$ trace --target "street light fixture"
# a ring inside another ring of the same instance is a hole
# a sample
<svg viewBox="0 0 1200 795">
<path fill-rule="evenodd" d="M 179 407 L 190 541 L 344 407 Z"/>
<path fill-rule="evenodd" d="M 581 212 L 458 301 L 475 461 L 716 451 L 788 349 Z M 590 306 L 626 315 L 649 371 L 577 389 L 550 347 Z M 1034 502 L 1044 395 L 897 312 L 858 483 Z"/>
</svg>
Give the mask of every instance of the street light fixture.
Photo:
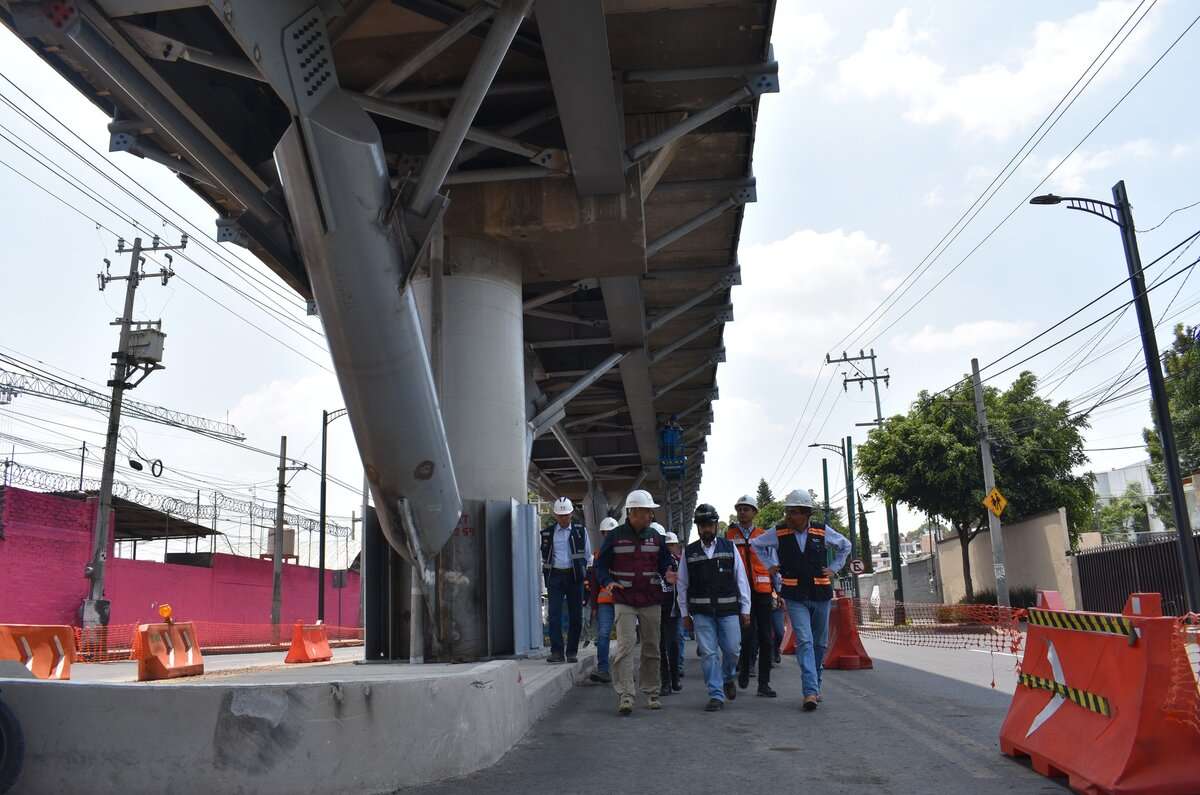
<svg viewBox="0 0 1200 795">
<path fill-rule="evenodd" d="M 1053 205 L 1065 202 L 1068 208 L 1096 215 L 1116 225 L 1120 230 L 1142 342 L 1144 356 L 1160 438 L 1178 540 L 1179 552 L 1189 612 L 1200 612 L 1200 562 L 1197 558 L 1183 486 L 1176 444 L 1152 315 L 1147 294 L 1131 208 L 1123 180 L 1112 187 L 1113 203 L 1082 197 L 1061 197 L 1051 194 L 1035 197 L 1029 203 L 1037 205 Z"/>
<path fill-rule="evenodd" d="M 332 411 L 322 410 L 322 427 L 319 518 L 319 544 L 317 621 L 324 624 L 326 547 L 326 496 L 327 478 L 326 474 L 327 464 L 327 429 L 329 424 L 335 420 L 347 414 L 347 409 L 343 408 Z"/>
<path fill-rule="evenodd" d="M 860 550 L 858 542 L 854 501 L 853 474 L 853 454 L 852 441 L 850 437 L 845 437 L 840 446 L 826 443 L 811 443 L 808 447 L 825 449 L 838 454 L 843 459 L 843 467 L 846 485 L 847 521 L 846 525 L 849 532 L 853 555 L 859 554 Z M 853 594 L 856 600 L 860 596 L 859 592 L 858 575 L 852 572 Z M 870 559 L 869 548 L 864 554 Z"/>
</svg>

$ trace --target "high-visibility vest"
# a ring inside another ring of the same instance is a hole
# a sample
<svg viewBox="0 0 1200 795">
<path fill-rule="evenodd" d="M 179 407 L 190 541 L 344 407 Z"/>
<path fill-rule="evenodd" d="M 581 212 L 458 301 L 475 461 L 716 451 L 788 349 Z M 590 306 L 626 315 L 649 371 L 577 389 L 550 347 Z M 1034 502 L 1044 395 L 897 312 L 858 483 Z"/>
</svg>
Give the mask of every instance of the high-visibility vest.
<svg viewBox="0 0 1200 795">
<path fill-rule="evenodd" d="M 780 565 L 781 588 L 779 593 L 786 599 L 797 601 L 827 601 L 833 598 L 832 580 L 823 573 L 828 561 L 824 528 L 810 527 L 807 531 L 807 541 L 802 551 L 799 544 L 799 533 L 784 525 L 776 527 Z"/>
<path fill-rule="evenodd" d="M 732 543 L 727 539 L 714 539 L 715 547 L 711 558 L 705 554 L 702 541 L 698 540 L 689 545 L 685 551 L 688 575 L 687 601 L 689 613 L 716 616 L 736 615 L 741 611 L 738 584 L 736 577 L 735 552 Z"/>
<path fill-rule="evenodd" d="M 596 604 L 613 604 L 614 602 L 612 594 L 613 590 L 612 585 L 599 588 L 596 598 Z M 594 553 L 594 561 L 599 559 L 599 552 Z"/>
<path fill-rule="evenodd" d="M 614 581 L 623 586 L 613 590 L 614 602 L 635 607 L 658 605 L 662 602 L 661 576 L 658 570 L 659 551 L 663 548 L 663 537 L 653 530 L 648 528 L 640 532 L 635 530 L 626 523 L 613 530 L 612 557 L 609 572 Z"/>
<path fill-rule="evenodd" d="M 726 532 L 726 538 L 732 542 L 742 556 L 752 591 L 769 595 L 773 590 L 771 576 L 768 568 L 747 542 L 740 527 L 736 525 L 731 525 Z M 750 534 L 750 539 L 763 534 L 765 530 L 759 527 L 754 527 Z"/>
</svg>

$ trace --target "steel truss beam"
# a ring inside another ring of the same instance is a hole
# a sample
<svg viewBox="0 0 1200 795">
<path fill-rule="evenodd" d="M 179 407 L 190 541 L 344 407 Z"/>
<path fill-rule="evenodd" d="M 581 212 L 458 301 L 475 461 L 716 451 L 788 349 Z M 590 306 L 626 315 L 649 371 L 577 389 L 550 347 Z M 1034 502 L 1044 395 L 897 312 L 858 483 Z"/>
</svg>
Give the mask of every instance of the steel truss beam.
<svg viewBox="0 0 1200 795">
<path fill-rule="evenodd" d="M 554 425 L 558 425 L 564 418 L 567 404 L 617 365 L 626 357 L 627 353 L 617 352 L 607 357 L 543 408 L 539 412 L 529 423 L 535 439 L 542 435 Z"/>
<path fill-rule="evenodd" d="M 762 94 L 778 92 L 779 88 L 778 75 L 769 73 L 764 73 L 750 77 L 743 86 L 705 109 L 690 115 L 659 133 L 627 149 L 626 156 L 629 162 L 636 162 L 647 155 L 686 135 L 741 104 L 755 99 Z"/>
<path fill-rule="evenodd" d="M 720 203 L 694 217 L 652 241 L 648 242 L 646 246 L 646 257 L 651 257 L 658 253 L 668 246 L 701 227 L 718 218 L 729 210 L 747 203 L 756 201 L 756 189 L 752 184 L 737 190 Z"/>
<path fill-rule="evenodd" d="M 530 343 L 530 348 L 535 350 L 559 348 L 584 347 L 588 347 L 602 345 L 610 345 L 614 342 L 611 337 L 596 337 L 592 338 L 570 339 L 545 341 Z"/>
<path fill-rule="evenodd" d="M 567 286 L 550 291 L 523 301 L 523 311 L 528 311 L 584 290 L 595 289 L 599 284 L 598 280 L 591 278 L 578 280 Z"/>
<path fill-rule="evenodd" d="M 671 343 L 648 354 L 650 363 L 655 364 L 661 361 L 675 351 L 702 336 L 710 330 L 733 320 L 733 310 L 731 306 L 720 312 L 710 321 L 700 326 Z"/>
<path fill-rule="evenodd" d="M 561 424 L 555 423 L 550 429 L 555 438 L 574 464 L 585 482 L 592 483 L 596 478 L 596 471 L 594 462 L 581 455 L 568 436 Z"/>
<path fill-rule="evenodd" d="M 724 276 L 709 288 L 698 293 L 680 305 L 650 319 L 646 329 L 646 334 L 649 335 L 660 329 L 671 321 L 717 294 L 723 291 L 741 283 L 740 274 L 740 267 Z"/>
<path fill-rule="evenodd" d="M 609 324 L 604 320 L 583 318 L 569 314 L 536 309 L 524 311 L 524 314 L 529 316 L 542 318 L 595 328 L 606 328 Z"/>
<path fill-rule="evenodd" d="M 711 367 L 725 361 L 725 353 L 723 347 L 699 365 L 690 370 L 653 392 L 653 399 L 657 400 L 682 384 L 698 376 Z"/>
<path fill-rule="evenodd" d="M 386 95 L 449 47 L 496 14 L 496 7 L 481 1 L 466 11 L 455 21 L 451 23 L 437 36 L 420 50 L 395 67 L 369 87 L 365 93 L 369 96 L 378 97 Z"/>
</svg>

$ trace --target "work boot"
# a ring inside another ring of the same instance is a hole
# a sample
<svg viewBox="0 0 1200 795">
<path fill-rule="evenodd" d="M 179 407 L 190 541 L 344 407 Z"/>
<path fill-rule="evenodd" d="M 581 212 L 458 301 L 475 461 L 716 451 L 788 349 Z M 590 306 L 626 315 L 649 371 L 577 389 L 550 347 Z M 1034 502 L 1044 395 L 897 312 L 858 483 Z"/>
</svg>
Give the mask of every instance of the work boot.
<svg viewBox="0 0 1200 795">
<path fill-rule="evenodd" d="M 816 701 L 819 703 L 823 701 L 822 697 L 820 693 L 819 692 L 816 696 Z"/>
<path fill-rule="evenodd" d="M 780 665 L 782 661 L 781 653 L 778 651 L 774 651 L 774 665 Z"/>
<path fill-rule="evenodd" d="M 748 688 L 750 674 L 748 670 L 739 672 L 738 679 L 738 686 L 742 689 Z"/>
<path fill-rule="evenodd" d="M 723 708 L 723 701 L 714 698 L 709 700 L 705 708 L 705 711 L 710 712 L 721 711 Z"/>
<path fill-rule="evenodd" d="M 547 658 L 547 664 L 560 664 L 564 662 L 564 656 L 560 653 L 557 654 L 553 653 Z"/>
<path fill-rule="evenodd" d="M 817 710 L 819 698 L 815 695 L 808 695 L 804 697 L 803 706 L 803 711 L 809 712 Z"/>
<path fill-rule="evenodd" d="M 612 680 L 610 672 L 597 671 L 590 674 L 589 678 L 592 682 L 604 684 L 611 684 Z"/>
<path fill-rule="evenodd" d="M 767 684 L 760 684 L 757 690 L 757 696 L 762 697 L 773 698 L 777 697 L 777 693 Z"/>
<path fill-rule="evenodd" d="M 662 703 L 658 695 L 653 693 L 648 695 L 647 700 L 647 708 L 651 710 L 658 710 L 662 709 Z"/>
<path fill-rule="evenodd" d="M 737 695 L 737 690 L 733 679 L 724 681 L 724 693 L 727 700 L 731 701 L 736 699 Z"/>
<path fill-rule="evenodd" d="M 669 684 L 662 684 L 660 688 L 659 695 L 664 697 L 672 694 Z"/>
<path fill-rule="evenodd" d="M 634 700 L 632 696 L 624 695 L 619 699 L 618 713 L 623 716 L 631 714 L 634 707 Z"/>
<path fill-rule="evenodd" d="M 574 664 L 578 662 L 578 659 L 576 655 L 568 655 L 566 658 L 566 662 L 569 663 Z"/>
<path fill-rule="evenodd" d="M 680 681 L 680 677 L 674 677 L 671 682 L 671 690 L 675 692 L 680 692 L 682 689 L 682 685 Z"/>
</svg>

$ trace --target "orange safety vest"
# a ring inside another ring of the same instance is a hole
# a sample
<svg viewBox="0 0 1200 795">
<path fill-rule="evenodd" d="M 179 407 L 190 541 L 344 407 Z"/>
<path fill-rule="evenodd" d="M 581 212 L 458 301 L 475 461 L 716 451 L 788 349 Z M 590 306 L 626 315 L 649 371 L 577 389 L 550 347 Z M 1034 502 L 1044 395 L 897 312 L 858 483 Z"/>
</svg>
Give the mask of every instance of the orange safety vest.
<svg viewBox="0 0 1200 795">
<path fill-rule="evenodd" d="M 610 586 L 599 588 L 596 599 L 596 604 L 613 604 L 614 601 L 612 593 L 613 589 L 611 584 Z M 598 550 L 594 555 L 594 562 L 598 561 L 599 553 Z"/>
<path fill-rule="evenodd" d="M 771 594 L 773 590 L 771 578 L 768 567 L 761 561 L 760 557 L 751 550 L 745 539 L 739 526 L 733 525 L 727 529 L 726 538 L 734 543 L 742 556 L 752 590 L 757 593 Z M 759 527 L 754 527 L 750 534 L 750 539 L 763 534 L 765 530 Z"/>
</svg>

